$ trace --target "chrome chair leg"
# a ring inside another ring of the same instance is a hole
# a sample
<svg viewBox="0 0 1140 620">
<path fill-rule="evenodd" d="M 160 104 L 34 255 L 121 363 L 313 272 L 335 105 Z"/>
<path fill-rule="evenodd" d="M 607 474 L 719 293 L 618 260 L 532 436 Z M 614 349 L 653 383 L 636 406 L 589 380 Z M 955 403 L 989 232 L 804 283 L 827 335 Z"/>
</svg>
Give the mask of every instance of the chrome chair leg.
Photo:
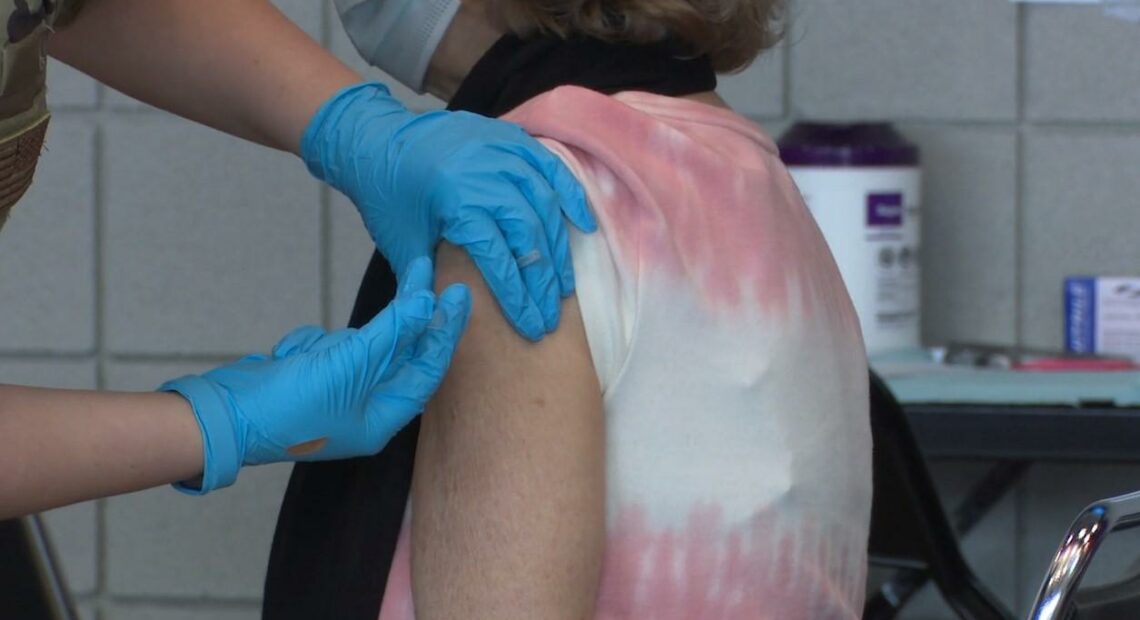
<svg viewBox="0 0 1140 620">
<path fill-rule="evenodd" d="M 1063 620 L 1072 603 L 1073 597 L 1093 557 L 1108 534 L 1140 525 L 1140 491 L 1129 494 L 1097 501 L 1084 509 L 1069 528 L 1059 548 L 1053 557 L 1039 592 L 1028 616 L 1029 620 Z"/>
</svg>

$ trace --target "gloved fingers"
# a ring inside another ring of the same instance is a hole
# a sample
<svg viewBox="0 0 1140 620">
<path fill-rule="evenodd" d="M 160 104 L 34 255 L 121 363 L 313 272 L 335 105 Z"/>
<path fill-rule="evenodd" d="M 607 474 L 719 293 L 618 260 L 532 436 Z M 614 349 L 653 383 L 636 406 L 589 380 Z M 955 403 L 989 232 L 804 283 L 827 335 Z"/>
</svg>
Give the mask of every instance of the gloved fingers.
<svg viewBox="0 0 1140 620">
<path fill-rule="evenodd" d="M 396 331 L 410 330 L 418 334 L 423 331 L 433 315 L 435 307 L 435 296 L 431 289 L 432 277 L 432 261 L 424 255 L 411 260 L 399 278 L 397 295 L 394 301 L 358 331 L 365 340 L 390 340 L 399 337 Z"/>
<path fill-rule="evenodd" d="M 591 233 L 597 231 L 597 223 L 589 206 L 585 190 L 566 164 L 555 154 L 541 145 L 537 140 L 530 138 L 533 143 L 526 151 L 526 159 L 544 178 L 559 198 L 559 205 L 563 214 L 578 228 L 584 232 Z"/>
<path fill-rule="evenodd" d="M 331 348 L 347 338 L 357 330 L 351 329 L 344 329 L 326 333 L 324 329 L 315 325 L 308 325 L 297 328 L 284 337 L 273 350 L 273 357 L 279 359 L 299 353 L 314 352 Z M 417 297 L 416 292 L 431 292 L 432 282 L 432 263 L 428 257 L 420 257 L 412 260 L 399 281 L 397 299 L 411 299 Z M 412 308 L 412 318 L 417 315 L 416 308 Z"/>
<path fill-rule="evenodd" d="M 429 327 L 415 343 L 412 354 L 377 391 L 383 394 L 400 394 L 421 401 L 417 412 L 437 390 L 451 362 L 455 350 L 468 324 L 471 310 L 471 297 L 468 288 L 460 283 L 448 287 L 440 297 L 437 308 Z"/>
<path fill-rule="evenodd" d="M 419 290 L 404 296 L 399 296 L 386 308 L 358 331 L 359 339 L 355 341 L 364 344 L 364 363 L 368 371 L 365 383 L 372 384 L 386 376 L 393 361 L 404 356 L 406 350 L 414 344 L 427 329 L 435 308 L 435 295 L 429 290 Z"/>
<path fill-rule="evenodd" d="M 399 327 L 399 332 L 391 352 L 386 371 L 410 356 L 414 353 L 414 344 L 423 334 L 436 311 L 436 298 L 432 290 L 433 272 L 432 260 L 425 256 L 413 259 L 401 278 L 396 299 L 392 306 L 393 311 L 397 313 L 405 323 Z M 428 295 L 432 304 L 425 314 L 418 306 L 410 310 L 406 307 L 409 301 Z"/>
<path fill-rule="evenodd" d="M 472 209 L 467 217 L 450 225 L 444 232 L 443 237 L 449 242 L 464 249 L 472 259 L 498 303 L 505 316 L 519 334 L 531 341 L 541 340 L 545 333 L 545 322 L 539 309 L 528 293 L 517 261 L 500 228 L 489 214 L 475 215 L 479 211 Z"/>
<path fill-rule="evenodd" d="M 336 93 L 321 106 L 310 120 L 302 136 L 300 147 L 301 158 L 314 176 L 350 196 L 355 195 L 362 182 L 359 174 L 362 168 L 353 164 L 362 146 L 368 146 L 369 133 L 366 128 L 375 127 L 379 119 L 389 120 L 393 123 L 410 115 L 404 105 L 391 95 L 389 89 L 379 82 L 366 82 L 344 88 Z M 381 134 L 382 145 L 389 141 Z"/>
<path fill-rule="evenodd" d="M 546 181 L 532 174 L 524 176 L 508 171 L 507 176 L 511 179 L 527 201 L 536 207 L 535 211 L 544 229 L 546 243 L 551 250 L 550 257 L 553 262 L 553 268 L 558 278 L 559 291 L 562 298 L 573 294 L 575 286 L 568 231 L 558 206 L 560 200 L 555 191 Z M 554 312 L 554 325 L 547 323 L 548 330 L 553 330 L 557 325 L 558 313 Z M 541 204 L 545 208 L 536 208 Z"/>
<path fill-rule="evenodd" d="M 434 330 L 444 328 L 450 329 L 452 318 L 460 319 L 459 330 L 455 337 L 456 342 L 464 330 L 469 320 L 472 303 L 471 292 L 465 284 L 451 284 L 440 294 L 437 302 L 438 310 L 433 315 L 433 320 L 429 327 Z"/>
<path fill-rule="evenodd" d="M 426 332 L 416 343 L 413 355 L 394 375 L 391 383 L 403 383 L 418 388 L 412 391 L 426 402 L 437 390 L 449 367 L 455 351 L 469 322 L 472 303 L 470 292 L 465 284 L 452 284 L 439 297 L 435 314 Z"/>
<path fill-rule="evenodd" d="M 399 279 L 397 297 L 411 296 L 414 292 L 422 290 L 431 291 L 433 282 L 433 265 L 431 259 L 426 256 L 421 256 L 412 260 Z"/>
<path fill-rule="evenodd" d="M 436 310 L 436 297 L 432 289 L 433 267 L 431 259 L 425 256 L 420 256 L 412 260 L 404 273 L 399 286 L 397 296 L 391 307 L 394 311 L 398 312 L 398 328 L 400 332 L 397 336 L 396 349 L 397 354 L 413 344 L 427 328 Z"/>
<path fill-rule="evenodd" d="M 344 328 L 325 333 L 324 329 L 317 326 L 306 326 L 293 331 L 273 349 L 273 359 L 283 359 L 297 355 L 308 353 L 315 353 L 336 347 L 342 342 L 351 338 L 357 330 L 353 328 Z"/>
<path fill-rule="evenodd" d="M 326 335 L 325 329 L 315 325 L 305 325 L 295 329 L 285 336 L 272 350 L 272 358 L 281 359 L 300 353 L 308 351 L 315 343 Z"/>
<path fill-rule="evenodd" d="M 430 326 L 416 343 L 413 355 L 398 366 L 391 377 L 375 389 L 367 410 L 369 428 L 375 431 L 374 443 L 381 446 L 412 420 L 421 413 L 427 402 L 438 389 L 452 360 L 454 352 L 469 320 L 471 308 L 471 297 L 466 285 L 456 284 L 448 287 L 440 297 Z"/>
<path fill-rule="evenodd" d="M 506 174 L 520 188 L 517 201 L 501 203 L 493 209 L 494 217 L 515 260 L 530 297 L 537 306 L 542 316 L 546 333 L 557 329 L 561 306 L 561 289 L 556 264 L 551 252 L 544 225 L 530 205 L 540 204 L 534 200 L 549 200 L 548 206 L 553 206 L 556 199 L 552 192 L 545 193 L 531 189 L 523 189 L 534 183 L 542 184 L 541 179 L 517 178 L 510 174 Z M 527 190 L 533 192 L 535 198 L 526 197 Z"/>
</svg>

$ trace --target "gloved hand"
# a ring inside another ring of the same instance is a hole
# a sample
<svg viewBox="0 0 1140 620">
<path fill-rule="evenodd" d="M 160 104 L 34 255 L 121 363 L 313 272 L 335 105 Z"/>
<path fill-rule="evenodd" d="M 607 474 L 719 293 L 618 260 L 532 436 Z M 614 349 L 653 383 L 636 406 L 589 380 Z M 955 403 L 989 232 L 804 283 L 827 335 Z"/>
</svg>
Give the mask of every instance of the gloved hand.
<svg viewBox="0 0 1140 620">
<path fill-rule="evenodd" d="M 465 249 L 473 259 L 510 322 L 524 336 L 535 341 L 558 325 L 561 297 L 571 295 L 574 285 L 567 230 L 561 218 L 564 213 L 576 227 L 591 233 L 597 227 L 579 184 L 562 162 L 516 125 L 467 113 L 438 111 L 419 114 L 410 113 L 379 83 L 367 83 L 340 91 L 317 112 L 302 137 L 301 155 L 311 172 L 353 200 L 375 244 L 399 274 L 415 256 L 432 255 L 441 238 Z"/>
<path fill-rule="evenodd" d="M 241 466 L 283 461 L 339 459 L 374 454 L 419 413 L 441 382 L 470 313 L 470 292 L 462 285 L 451 286 L 437 299 L 431 291 L 431 262 L 423 257 L 411 262 L 395 301 L 363 328 L 338 330 L 328 334 L 316 327 L 300 328 L 284 338 L 270 356 L 251 356 L 199 376 L 188 376 L 168 382 L 158 389 L 180 393 L 191 403 L 201 429 L 205 454 L 201 488 L 184 482 L 175 487 L 192 494 L 202 494 L 233 483 Z"/>
</svg>

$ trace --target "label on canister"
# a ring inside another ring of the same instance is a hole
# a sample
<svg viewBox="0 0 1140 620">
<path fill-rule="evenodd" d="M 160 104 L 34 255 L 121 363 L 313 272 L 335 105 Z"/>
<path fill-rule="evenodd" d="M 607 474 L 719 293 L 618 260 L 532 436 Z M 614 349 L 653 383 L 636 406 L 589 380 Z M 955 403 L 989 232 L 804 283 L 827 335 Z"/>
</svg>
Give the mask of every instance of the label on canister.
<svg viewBox="0 0 1140 620">
<path fill-rule="evenodd" d="M 789 169 L 830 247 L 859 316 L 869 354 L 920 346 L 920 210 L 921 174 L 917 167 L 852 168 L 848 167 L 793 167 Z"/>
</svg>

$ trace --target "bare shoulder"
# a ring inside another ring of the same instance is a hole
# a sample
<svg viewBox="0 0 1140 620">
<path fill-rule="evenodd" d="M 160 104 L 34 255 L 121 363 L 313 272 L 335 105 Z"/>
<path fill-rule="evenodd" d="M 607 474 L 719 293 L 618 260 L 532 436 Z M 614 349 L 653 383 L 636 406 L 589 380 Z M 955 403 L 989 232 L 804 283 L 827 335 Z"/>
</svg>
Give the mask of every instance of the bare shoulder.
<svg viewBox="0 0 1140 620">
<path fill-rule="evenodd" d="M 436 258 L 436 289 L 441 290 L 451 283 L 467 283 L 472 295 L 472 313 L 468 329 L 456 353 L 454 366 L 468 373 L 495 373 L 496 369 L 517 376 L 522 372 L 531 380 L 539 380 L 548 374 L 559 376 L 571 383 L 597 383 L 588 345 L 578 302 L 574 296 L 563 301 L 560 328 L 539 343 L 531 343 L 518 336 L 504 317 L 495 299 L 473 262 L 462 249 L 445 243 L 440 246 Z"/>
<path fill-rule="evenodd" d="M 438 394 L 424 414 L 414 470 L 412 524 L 412 581 L 417 618 L 465 618 L 472 620 L 576 619 L 591 616 L 599 578 L 604 536 L 604 427 L 601 396 L 577 303 L 572 298 L 564 302 L 561 328 L 538 343 L 527 342 L 512 330 L 472 262 L 455 247 L 444 246 L 437 252 L 437 286 L 463 281 L 471 287 L 473 302 L 472 320 Z"/>
</svg>

